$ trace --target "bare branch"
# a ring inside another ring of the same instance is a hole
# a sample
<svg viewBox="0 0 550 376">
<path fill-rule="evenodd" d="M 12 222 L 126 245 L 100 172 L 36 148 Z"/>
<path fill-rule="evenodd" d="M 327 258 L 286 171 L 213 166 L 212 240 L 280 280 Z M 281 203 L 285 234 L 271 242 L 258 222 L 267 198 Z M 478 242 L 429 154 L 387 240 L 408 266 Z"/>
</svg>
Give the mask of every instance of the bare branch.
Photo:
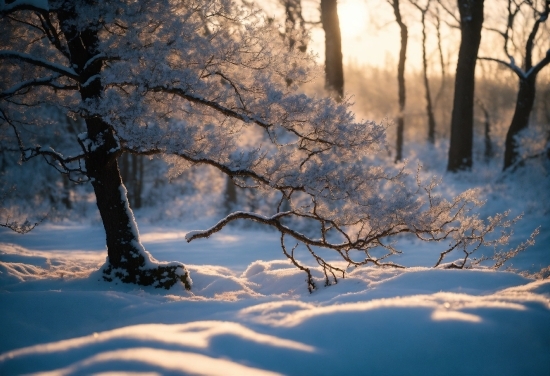
<svg viewBox="0 0 550 376">
<path fill-rule="evenodd" d="M 520 68 L 516 65 L 515 64 L 513 60 L 509 63 L 497 58 L 479 56 L 478 59 L 479 60 L 491 61 L 496 62 L 505 66 L 512 70 L 520 79 L 526 79 L 527 77 L 521 68 Z"/>
<path fill-rule="evenodd" d="M 23 223 L 19 223 L 15 221 L 10 221 L 8 217 L 4 223 L 0 223 L 0 227 L 8 228 L 11 230 L 20 234 L 25 234 L 31 231 L 40 223 L 45 219 L 43 217 L 40 221 L 33 223 L 32 223 L 27 220 L 26 219 Z"/>
</svg>

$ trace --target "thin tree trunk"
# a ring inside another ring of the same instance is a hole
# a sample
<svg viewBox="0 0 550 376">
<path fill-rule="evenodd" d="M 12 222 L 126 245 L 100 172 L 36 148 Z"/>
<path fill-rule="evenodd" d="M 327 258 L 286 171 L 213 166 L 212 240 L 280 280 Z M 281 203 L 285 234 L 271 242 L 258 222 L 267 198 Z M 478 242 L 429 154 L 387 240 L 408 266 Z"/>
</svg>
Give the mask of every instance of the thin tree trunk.
<svg viewBox="0 0 550 376">
<path fill-rule="evenodd" d="M 461 42 L 459 52 L 455 81 L 455 90 L 451 123 L 451 137 L 447 170 L 453 172 L 471 168 L 472 164 L 473 138 L 473 113 L 475 82 L 475 69 L 481 37 L 481 32 L 483 21 L 483 0 L 457 0 L 460 13 Z"/>
<path fill-rule="evenodd" d="M 479 99 L 476 99 L 476 102 L 482 111 L 484 115 L 484 156 L 485 162 L 489 162 L 493 155 L 493 149 L 492 142 L 490 136 L 491 127 L 490 126 L 490 115 L 487 109 Z"/>
<path fill-rule="evenodd" d="M 439 12 L 439 7 L 436 7 L 435 19 L 436 25 L 436 33 L 437 39 L 438 55 L 440 63 L 441 75 L 441 82 L 440 87 L 435 97 L 434 102 L 434 106 L 437 106 L 444 92 L 446 84 L 446 70 L 443 52 L 442 42 L 441 27 L 441 22 Z"/>
<path fill-rule="evenodd" d="M 434 116 L 428 74 L 427 49 L 426 42 L 427 44 L 426 23 L 426 12 L 428 11 L 429 3 L 425 9 L 418 7 L 422 14 L 421 20 L 422 26 L 422 51 L 423 73 L 423 78 L 425 89 L 426 106 L 426 110 L 428 118 L 428 140 L 431 144 L 435 144 L 435 131 L 436 125 Z"/>
<path fill-rule="evenodd" d="M 326 88 L 335 95 L 336 100 L 341 100 L 343 97 L 344 82 L 343 69 L 343 58 L 341 44 L 341 35 L 337 10 L 337 0 L 321 0 L 321 18 L 322 24 L 325 34 L 325 68 Z"/>
<path fill-rule="evenodd" d="M 235 184 L 231 178 L 228 175 L 226 178 L 226 186 L 224 194 L 224 201 L 225 211 L 227 215 L 234 211 L 237 204 L 238 197 L 237 192 L 237 188 Z"/>
<path fill-rule="evenodd" d="M 401 161 L 403 157 L 404 129 L 404 114 L 406 102 L 405 70 L 406 54 L 408 39 L 408 30 L 402 19 L 399 6 L 399 0 L 394 0 L 389 3 L 392 5 L 397 22 L 400 28 L 400 32 L 401 40 L 398 67 L 398 73 L 397 77 L 398 81 L 398 95 L 399 113 L 397 119 L 397 129 L 396 152 L 395 162 Z"/>
<path fill-rule="evenodd" d="M 516 163 L 519 155 L 518 150 L 517 135 L 524 129 L 528 127 L 529 119 L 534 103 L 536 91 L 536 75 L 531 75 L 526 79 L 520 79 L 519 89 L 516 104 L 515 110 L 511 124 L 508 130 L 505 142 L 504 167 L 504 170 Z"/>
</svg>

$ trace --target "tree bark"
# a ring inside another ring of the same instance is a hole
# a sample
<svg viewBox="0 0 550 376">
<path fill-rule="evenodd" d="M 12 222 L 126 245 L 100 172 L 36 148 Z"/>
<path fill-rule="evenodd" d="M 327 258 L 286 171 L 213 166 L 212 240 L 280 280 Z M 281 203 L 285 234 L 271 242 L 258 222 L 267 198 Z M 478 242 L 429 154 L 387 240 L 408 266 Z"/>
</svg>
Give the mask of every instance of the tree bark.
<svg viewBox="0 0 550 376">
<path fill-rule="evenodd" d="M 529 118 L 534 104 L 536 92 L 536 75 L 531 75 L 524 79 L 520 79 L 519 88 L 514 115 L 510 126 L 508 130 L 505 142 L 504 165 L 504 170 L 516 163 L 519 155 L 518 150 L 517 135 L 524 129 L 528 128 Z"/>
<path fill-rule="evenodd" d="M 406 58 L 406 54 L 408 39 L 408 30 L 401 17 L 399 0 L 393 0 L 389 3 L 392 5 L 397 22 L 400 28 L 400 35 L 401 39 L 397 78 L 398 82 L 398 98 L 399 112 L 397 118 L 397 128 L 396 153 L 395 162 L 401 161 L 403 157 L 404 129 L 404 114 L 406 102 L 405 68 Z"/>
<path fill-rule="evenodd" d="M 481 32 L 483 21 L 483 0 L 458 0 L 460 16 L 461 42 L 460 46 L 455 81 L 455 89 L 451 122 L 451 137 L 447 170 L 453 172 L 471 168 L 472 164 L 473 136 L 473 115 L 475 80 L 475 68 L 481 37 Z"/>
<path fill-rule="evenodd" d="M 335 95 L 336 99 L 340 101 L 343 97 L 344 80 L 343 71 L 343 58 L 341 44 L 341 35 L 337 10 L 337 0 L 321 0 L 321 18 L 322 24 L 325 34 L 325 68 L 326 88 Z"/>
<path fill-rule="evenodd" d="M 120 148 L 110 126 L 99 117 L 87 117 L 85 121 L 87 129 L 87 137 L 81 141 L 86 153 L 85 164 L 87 175 L 91 180 L 103 225 L 105 230 L 108 260 L 104 269 L 104 279 L 111 280 L 116 277 L 123 282 L 169 288 L 178 281 L 182 281 L 186 287 L 190 287 L 187 277 L 187 272 L 182 265 L 170 265 L 151 268 L 147 266 L 150 256 L 141 245 L 136 223 L 129 205 L 126 190 L 122 182 L 116 158 L 120 155 Z M 89 60 L 99 52 L 95 49 L 99 43 L 95 24 L 79 32 L 75 25 L 76 15 L 72 4 L 68 1 L 58 13 L 61 28 L 69 48 L 71 65 L 80 76 L 80 94 L 83 100 L 99 101 L 103 90 L 99 75 L 102 68 L 102 62 L 98 60 L 88 65 Z M 89 79 L 96 75 L 97 79 Z"/>
<path fill-rule="evenodd" d="M 421 10 L 422 14 L 421 20 L 422 24 L 422 50 L 423 72 L 423 78 L 425 89 L 426 106 L 426 110 L 428 118 L 428 140 L 431 144 L 435 144 L 435 131 L 436 125 L 434 116 L 428 75 L 427 71 L 428 67 L 427 56 L 427 50 L 426 17 L 426 13 L 428 10 L 428 8 L 424 9 L 418 8 Z"/>
</svg>

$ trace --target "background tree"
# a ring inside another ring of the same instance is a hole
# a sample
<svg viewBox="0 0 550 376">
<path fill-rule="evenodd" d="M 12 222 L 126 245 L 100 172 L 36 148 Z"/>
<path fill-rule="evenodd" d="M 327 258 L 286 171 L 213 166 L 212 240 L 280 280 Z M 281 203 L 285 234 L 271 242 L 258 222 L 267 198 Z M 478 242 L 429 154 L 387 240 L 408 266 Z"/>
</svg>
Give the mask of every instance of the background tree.
<svg viewBox="0 0 550 376">
<path fill-rule="evenodd" d="M 398 85 L 398 98 L 399 110 L 397 118 L 396 153 L 395 161 L 401 161 L 403 157 L 404 127 L 404 114 L 406 102 L 406 93 L 405 76 L 406 58 L 408 38 L 408 29 L 402 19 L 399 0 L 389 0 L 389 4 L 392 6 L 396 21 L 398 23 L 400 30 L 400 49 L 397 75 Z"/>
<path fill-rule="evenodd" d="M 508 0 L 507 13 L 507 23 L 504 32 L 493 28 L 503 39 L 503 48 L 509 62 L 491 57 L 480 57 L 480 59 L 494 61 L 505 66 L 513 71 L 519 79 L 519 86 L 514 114 L 506 136 L 504 158 L 504 170 L 516 163 L 519 156 L 517 136 L 523 130 L 527 128 L 535 100 L 537 75 L 544 67 L 550 63 L 550 50 L 549 48 L 538 63 L 533 63 L 533 55 L 536 45 L 537 34 L 542 23 L 547 21 L 550 10 L 550 0 L 545 0 L 541 3 L 528 1 L 518 3 L 512 0 Z M 519 44 L 514 37 L 514 30 L 518 16 L 528 17 L 531 13 L 535 20 L 525 43 L 523 58 L 523 63 L 521 68 L 516 65 L 514 56 L 509 45 L 515 46 Z M 536 9 L 539 4 L 541 9 Z"/>
<path fill-rule="evenodd" d="M 451 121 L 451 132 L 448 165 L 447 170 L 453 172 L 460 170 L 469 169 L 472 165 L 473 133 L 473 115 L 475 80 L 475 70 L 479 47 L 484 16 L 483 11 L 484 0 L 457 0 L 460 17 L 460 26 L 461 38 L 455 80 L 455 88 Z"/>
<path fill-rule="evenodd" d="M 419 10 L 421 14 L 422 36 L 422 55 L 423 77 L 425 90 L 426 106 L 426 112 L 428 119 L 428 140 L 431 144 L 435 144 L 435 130 L 436 126 L 434 114 L 428 74 L 427 42 L 427 23 L 426 16 L 430 8 L 430 0 L 428 0 L 424 7 L 413 1 L 412 2 L 413 6 Z M 442 79 L 443 81 L 444 71 L 442 67 Z M 441 65 L 443 66 L 443 60 L 441 57 Z"/>
<path fill-rule="evenodd" d="M 342 48 L 340 26 L 337 9 L 337 0 L 321 0 L 321 21 L 323 29 L 325 33 L 325 70 L 326 88 L 335 95 L 338 100 L 343 98 L 344 82 Z"/>
</svg>

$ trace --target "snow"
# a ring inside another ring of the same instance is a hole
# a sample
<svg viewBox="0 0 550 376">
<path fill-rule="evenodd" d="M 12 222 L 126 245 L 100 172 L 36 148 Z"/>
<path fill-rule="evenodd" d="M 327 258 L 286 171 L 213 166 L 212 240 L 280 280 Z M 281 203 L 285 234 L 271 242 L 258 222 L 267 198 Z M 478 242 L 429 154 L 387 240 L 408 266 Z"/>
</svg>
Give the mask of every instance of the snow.
<svg viewBox="0 0 550 376">
<path fill-rule="evenodd" d="M 49 11 L 49 5 L 47 0 L 20 0 L 12 1 L 8 3 L 4 0 L 0 2 L 0 11 L 4 11 L 7 12 L 13 9 L 20 7 L 24 9 L 28 7 L 31 9 L 37 9 L 47 11 Z"/>
<path fill-rule="evenodd" d="M 64 75 L 71 78 L 77 78 L 78 76 L 76 72 L 72 69 L 64 66 L 60 64 L 49 61 L 29 54 L 21 53 L 16 51 L 2 50 L 0 53 L 0 57 L 17 59 L 29 62 L 36 65 L 45 67 L 53 71 Z M 36 5 L 31 4 L 32 7 L 38 5 L 39 9 L 41 5 L 37 3 Z M 10 7 L 16 7 L 11 4 Z"/>
<path fill-rule="evenodd" d="M 502 175 L 492 166 L 478 166 L 470 173 L 443 176 L 442 193 L 452 195 L 469 188 L 478 188 L 479 200 L 488 200 L 480 215 L 511 209 L 512 216 L 524 213 L 524 218 L 516 225 L 510 248 L 524 241 L 537 226 L 542 228 L 534 246 L 512 259 L 512 271 L 495 271 L 491 269 L 447 270 L 432 268 L 442 247 L 405 237 L 396 240 L 403 253 L 394 260 L 408 269 L 361 267 L 348 271 L 347 277 L 328 287 L 323 285 L 323 273 L 299 246 L 294 255 L 312 270 L 318 289 L 308 294 L 305 274 L 290 263 L 280 250 L 280 235 L 258 225 L 249 227 L 232 226 L 203 239 L 186 242 L 192 228 L 212 228 L 219 220 L 210 214 L 196 220 L 148 222 L 146 218 L 160 218 L 153 207 L 134 211 L 141 233 L 140 242 L 156 260 L 183 262 L 193 281 L 191 292 L 178 285 L 169 290 L 105 282 L 99 269 L 106 259 L 103 226 L 96 222 L 55 224 L 44 222 L 26 236 L 0 229 L 0 375 L 39 373 L 61 375 L 99 374 L 310 375 L 548 375 L 550 371 L 550 279 L 535 279 L 529 276 L 550 264 L 549 178 L 537 163 L 509 175 Z M 341 267 L 336 256 L 327 254 L 328 259 Z"/>
</svg>

